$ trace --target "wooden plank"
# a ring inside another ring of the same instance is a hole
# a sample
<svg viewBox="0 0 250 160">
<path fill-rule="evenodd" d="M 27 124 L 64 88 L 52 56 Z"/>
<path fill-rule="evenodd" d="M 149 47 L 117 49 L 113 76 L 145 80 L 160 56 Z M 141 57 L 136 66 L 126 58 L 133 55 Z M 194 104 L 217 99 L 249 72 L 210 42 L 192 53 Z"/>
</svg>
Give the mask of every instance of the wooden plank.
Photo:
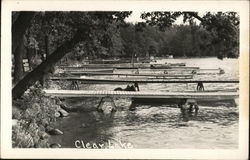
<svg viewBox="0 0 250 160">
<path fill-rule="evenodd" d="M 165 72 L 169 74 L 174 74 L 179 73 L 179 74 L 184 72 L 184 73 L 188 72 L 188 74 L 194 74 L 191 72 L 195 71 L 195 74 L 218 74 L 220 73 L 220 69 L 189 69 L 185 68 L 167 69 L 136 69 L 138 68 L 130 69 L 132 68 L 128 69 L 86 69 L 82 68 L 84 69 L 65 69 L 64 72 L 71 72 L 75 74 L 81 74 L 81 72 L 86 73 L 93 72 L 98 73 L 102 72 L 107 73 L 112 73 L 123 74 L 118 72 L 122 72 L 125 70 L 131 72 L 130 74 L 132 74 L 132 72 L 139 71 L 140 74 L 148 74 L 155 73 L 153 74 L 160 72 L 162 75 Z"/>
<path fill-rule="evenodd" d="M 109 73 L 113 73 L 113 69 L 64 69 L 64 72 L 102 72 Z"/>
<path fill-rule="evenodd" d="M 167 63 L 167 62 L 164 64 L 170 64 L 172 66 L 186 66 L 186 63 Z"/>
<path fill-rule="evenodd" d="M 150 64 L 140 63 L 142 64 L 136 64 L 136 62 L 133 66 L 131 63 L 123 63 L 119 64 L 87 64 L 79 66 L 68 66 L 68 67 L 66 66 L 62 68 L 69 69 L 83 69 L 87 68 L 90 69 L 96 69 L 100 68 L 98 69 L 104 68 L 108 69 L 109 68 L 150 68 Z"/>
<path fill-rule="evenodd" d="M 139 71 L 183 71 L 181 70 L 186 71 L 191 71 L 195 70 L 200 71 L 219 71 L 220 69 L 213 68 L 211 69 L 204 69 L 192 68 L 188 67 L 190 68 L 184 67 L 186 68 L 180 67 L 175 67 L 177 68 L 163 69 L 139 69 Z"/>
<path fill-rule="evenodd" d="M 171 66 L 170 70 L 171 69 L 194 69 L 199 70 L 201 68 L 199 67 L 193 67 L 179 66 Z"/>
<path fill-rule="evenodd" d="M 219 68 L 205 69 L 202 68 L 202 69 L 198 67 L 178 67 L 164 68 L 166 69 L 162 68 L 158 68 L 154 69 L 146 68 L 130 67 L 118 67 L 113 69 L 120 70 L 125 70 L 123 69 L 130 70 L 134 70 L 139 69 L 139 71 L 174 71 L 179 70 L 177 71 L 181 70 L 190 71 L 196 70 L 201 71 L 217 71 L 221 70 Z M 102 67 L 103 68 L 99 68 L 93 69 L 95 68 L 90 69 L 92 68 L 80 67 L 72 67 L 74 66 L 70 67 L 68 66 L 66 67 L 61 67 L 62 69 L 74 71 L 99 71 L 112 70 L 113 68 L 114 67 L 110 68 L 106 68 Z"/>
<path fill-rule="evenodd" d="M 162 77 L 193 77 L 193 74 L 137 74 L 127 73 L 129 74 L 123 73 L 107 73 L 103 72 L 101 73 L 97 72 L 99 73 L 95 72 L 69 72 L 70 74 L 77 75 L 104 75 L 119 76 L 147 76 Z"/>
<path fill-rule="evenodd" d="M 71 81 L 72 80 L 76 80 L 88 82 L 91 82 L 92 79 L 93 81 L 102 82 L 119 82 L 119 80 L 122 80 L 122 82 L 130 82 L 141 81 L 145 80 L 150 82 L 152 79 L 152 81 L 169 80 L 180 80 L 193 79 L 193 76 L 175 77 L 166 77 L 168 76 L 162 77 L 153 76 L 149 77 L 144 77 L 146 78 L 141 77 L 137 76 L 139 77 L 134 76 L 132 77 L 125 76 L 127 77 L 114 77 L 106 76 L 102 77 L 88 76 L 80 76 L 72 78 L 68 77 L 64 77 L 58 78 L 60 77 L 55 77 L 49 78 L 54 81 L 55 80 L 67 80 Z M 89 80 L 90 78 L 91 80 Z"/>
<path fill-rule="evenodd" d="M 65 66 L 61 68 L 68 69 L 80 69 L 78 70 L 87 69 L 108 69 L 112 68 L 117 69 L 150 69 L 152 65 L 153 66 L 156 67 L 153 69 L 199 69 L 199 67 L 195 67 L 177 66 L 172 66 L 168 64 L 147 64 L 143 63 L 139 64 L 133 64 L 135 65 L 127 64 L 116 64 L 118 65 L 110 64 L 88 64 L 80 66 Z"/>
<path fill-rule="evenodd" d="M 44 90 L 44 91 L 47 96 L 66 97 L 105 97 L 109 96 L 116 97 L 140 98 L 180 98 L 201 99 L 215 99 L 219 100 L 224 99 L 233 99 L 239 97 L 239 93 L 237 92 L 150 92 L 142 91 L 138 92 L 128 91 L 105 91 L 99 92 L 101 91 L 85 90 Z"/>
<path fill-rule="evenodd" d="M 96 78 L 78 77 L 51 77 L 51 80 L 67 80 L 71 81 L 74 80 L 90 82 L 109 82 L 116 83 L 114 82 L 121 83 L 136 83 L 134 82 L 141 83 L 196 83 L 200 82 L 207 83 L 239 83 L 239 80 L 177 80 L 159 79 L 136 79 L 128 78 L 124 79 L 120 78 L 113 79 L 107 78 Z"/>
<path fill-rule="evenodd" d="M 176 63 L 172 64 L 159 64 L 155 63 L 157 64 L 141 63 L 132 63 L 134 64 L 130 63 L 116 63 L 114 64 L 83 64 L 80 66 L 62 66 L 65 67 L 71 68 L 72 67 L 85 68 L 100 67 L 113 67 L 111 68 L 120 67 L 133 67 L 131 66 L 136 67 L 148 67 L 149 69 L 150 65 L 161 66 L 179 65 L 178 63 L 174 64 Z"/>
<path fill-rule="evenodd" d="M 144 78 L 149 80 L 152 79 L 169 79 L 167 80 L 173 79 L 177 80 L 178 79 L 193 79 L 193 76 L 189 76 L 179 77 L 170 77 L 166 76 L 164 77 L 158 76 L 160 77 L 154 76 L 156 77 L 146 77 Z M 140 78 L 141 78 L 141 77 L 140 76 Z"/>
<path fill-rule="evenodd" d="M 127 69 L 125 70 L 130 69 L 145 69 L 156 70 L 161 69 L 159 70 L 172 69 L 176 69 L 174 70 L 179 69 L 179 70 L 182 69 L 197 70 L 201 68 L 197 67 L 188 67 L 184 66 L 186 67 L 182 66 L 155 66 L 155 68 L 145 67 L 115 67 L 115 69 L 122 70 Z"/>
</svg>

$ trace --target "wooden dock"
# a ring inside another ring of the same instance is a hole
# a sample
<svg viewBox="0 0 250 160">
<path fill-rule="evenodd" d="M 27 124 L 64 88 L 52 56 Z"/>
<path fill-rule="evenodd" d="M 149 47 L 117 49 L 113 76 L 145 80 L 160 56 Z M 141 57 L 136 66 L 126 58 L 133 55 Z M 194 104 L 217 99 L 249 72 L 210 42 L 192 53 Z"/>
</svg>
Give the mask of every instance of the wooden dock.
<svg viewBox="0 0 250 160">
<path fill-rule="evenodd" d="M 177 80 L 161 79 L 139 78 L 125 78 L 127 79 L 121 78 L 117 78 L 113 79 L 107 78 L 102 78 L 76 77 L 52 77 L 49 79 L 54 80 L 60 80 L 77 81 L 93 82 L 106 83 L 136 83 L 134 82 L 141 83 L 200 83 L 198 82 L 207 83 L 239 83 L 239 80 Z"/>
<path fill-rule="evenodd" d="M 69 72 L 70 74 L 75 75 L 79 75 L 96 76 L 119 76 L 117 77 L 124 76 L 126 77 L 131 76 L 142 76 L 146 77 L 144 76 L 151 77 L 164 77 L 162 78 L 169 77 L 180 77 L 193 78 L 193 74 L 138 74 L 126 73 L 128 74 L 124 73 L 109 73 L 101 72 L 103 73 L 97 72 Z"/>
<path fill-rule="evenodd" d="M 154 69 L 148 69 L 132 68 L 126 70 L 132 70 L 147 71 L 195 71 L 193 70 L 200 71 L 204 71 L 202 72 L 209 71 L 217 71 L 221 70 L 219 68 L 217 69 L 218 68 L 208 69 L 202 69 L 195 67 L 170 67 L 172 68 L 164 69 L 160 68 L 156 69 L 158 68 Z M 116 69 L 119 70 L 119 68 Z"/>
<path fill-rule="evenodd" d="M 119 68 L 111 69 L 113 68 L 105 69 L 97 69 L 79 68 L 63 68 L 64 72 L 74 72 L 75 74 L 79 74 L 75 72 L 96 72 L 120 73 L 124 73 L 125 70 L 127 74 L 128 73 L 139 72 L 139 74 L 150 74 L 154 73 L 161 74 L 177 74 L 175 73 L 184 74 L 218 74 L 220 73 L 220 69 L 196 69 L 184 68 L 166 69 L 153 69 L 129 68 Z"/>
<path fill-rule="evenodd" d="M 76 69 L 64 68 L 64 70 L 63 68 L 64 72 L 102 72 L 109 73 L 113 73 L 114 69 L 89 69 L 85 68 L 81 69 Z"/>
<path fill-rule="evenodd" d="M 166 62 L 165 64 L 170 64 L 172 66 L 186 66 L 186 63 L 170 63 Z"/>
<path fill-rule="evenodd" d="M 189 72 L 193 74 L 195 73 L 200 74 L 204 74 L 209 72 L 214 73 L 220 73 L 221 68 L 209 69 L 202 69 L 195 67 L 179 67 L 163 68 L 159 68 L 153 69 L 147 68 L 129 67 L 108 68 L 95 68 L 77 67 L 72 67 L 66 66 L 61 68 L 62 69 L 66 72 L 106 72 L 113 73 L 126 71 L 132 72 L 147 73 L 154 73 L 158 72 L 167 73 L 179 72 L 177 73 Z"/>
<path fill-rule="evenodd" d="M 77 69 L 75 68 L 79 69 L 83 69 L 86 68 L 93 69 L 106 68 L 104 69 L 117 68 L 129 68 L 127 69 L 134 68 L 150 68 L 150 64 L 148 63 L 134 63 L 133 65 L 130 63 L 121 63 L 117 64 L 84 64 L 80 66 L 66 66 L 62 68 L 64 68 Z M 171 65 L 165 65 L 163 66 L 168 66 L 168 67 Z"/>
<path fill-rule="evenodd" d="M 169 65 L 163 64 L 147 64 L 141 63 L 143 64 L 133 64 L 135 65 L 127 64 L 126 65 L 120 64 L 115 65 L 111 64 L 100 64 L 102 65 L 94 64 L 88 64 L 80 66 L 65 66 L 61 68 L 68 70 L 66 69 L 76 69 L 80 70 L 85 69 L 118 69 L 199 69 L 199 67 L 194 67 L 178 66 L 174 66 L 167 64 Z M 151 67 L 154 66 L 153 68 Z"/>
<path fill-rule="evenodd" d="M 111 91 L 103 90 L 99 91 L 87 90 L 44 90 L 44 91 L 47 96 L 64 97 L 116 97 L 137 98 L 168 98 L 173 99 L 171 98 L 191 99 L 217 99 L 215 100 L 234 99 L 240 96 L 238 92 L 150 92 L 142 91 L 138 92 L 132 91 Z"/>
<path fill-rule="evenodd" d="M 129 69 L 151 69 L 149 70 L 153 69 L 151 70 L 157 69 L 161 69 L 159 70 L 166 69 L 186 69 L 197 70 L 201 68 L 197 67 L 193 67 L 179 66 L 170 66 L 164 65 L 160 66 L 158 65 L 153 68 L 149 67 L 115 67 L 114 69 L 122 70 L 123 68 L 123 70 L 126 69 L 126 70 Z"/>
<path fill-rule="evenodd" d="M 155 63 L 120 63 L 104 64 L 98 63 L 96 64 L 90 63 L 88 64 L 83 64 L 80 66 L 75 66 L 77 67 L 84 68 L 101 67 L 109 67 L 113 68 L 120 67 L 145 67 L 149 68 L 151 65 L 158 66 L 162 66 L 167 67 L 172 66 L 177 67 L 179 66 L 184 67 L 185 65 L 185 63 L 167 63 L 163 64 Z M 75 67 L 73 66 L 60 66 L 63 67 Z"/>
</svg>

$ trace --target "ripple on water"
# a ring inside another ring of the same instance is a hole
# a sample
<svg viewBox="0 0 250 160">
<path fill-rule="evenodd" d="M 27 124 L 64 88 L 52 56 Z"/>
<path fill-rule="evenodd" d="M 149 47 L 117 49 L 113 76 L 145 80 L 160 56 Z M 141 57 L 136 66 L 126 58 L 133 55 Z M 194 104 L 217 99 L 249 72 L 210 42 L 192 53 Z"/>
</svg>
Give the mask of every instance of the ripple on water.
<svg viewBox="0 0 250 160">
<path fill-rule="evenodd" d="M 82 139 L 88 142 L 101 141 L 111 138 L 121 139 L 131 143 L 137 148 L 215 148 L 233 148 L 237 147 L 238 121 L 238 112 L 236 108 L 221 107 L 209 109 L 209 107 L 204 106 L 204 108 L 200 107 L 199 113 L 197 117 L 193 117 L 187 122 L 182 121 L 180 112 L 178 108 L 170 108 L 166 106 L 152 107 L 149 105 L 138 106 L 136 111 L 123 110 L 116 112 L 113 118 L 103 118 L 96 112 L 89 112 L 73 113 L 68 117 L 60 120 L 58 124 L 59 128 L 63 130 L 65 134 L 62 136 L 53 137 L 53 141 L 61 142 L 62 146 L 67 147 L 74 147 L 74 141 L 77 139 Z M 81 127 L 82 123 L 89 124 L 84 128 Z"/>
<path fill-rule="evenodd" d="M 188 121 L 184 122 L 179 109 L 174 107 L 163 104 L 147 105 L 138 105 L 136 111 L 129 111 L 128 109 L 131 104 L 131 100 L 127 98 L 116 99 L 115 102 L 118 107 L 118 111 L 112 117 L 100 115 L 99 113 L 85 108 L 93 108 L 97 106 L 99 98 L 87 99 L 68 99 L 69 105 L 81 108 L 80 112 L 70 113 L 70 116 L 58 120 L 57 127 L 63 131 L 65 135 L 59 136 L 52 136 L 50 141 L 59 143 L 64 147 L 74 147 L 75 140 L 82 140 L 85 142 L 99 142 L 106 141 L 113 138 L 132 143 L 135 148 L 165 148 L 169 149 L 188 148 L 210 149 L 217 148 L 224 149 L 231 148 L 238 148 L 238 124 L 239 116 L 238 107 L 225 106 L 222 104 L 216 107 L 206 106 L 200 106 L 199 112 L 197 116 L 190 116 Z M 202 68 L 216 68 L 221 67 L 227 72 L 223 75 L 196 75 L 194 79 L 233 79 L 238 77 L 238 64 L 238 60 L 221 60 L 213 59 L 195 59 L 193 60 L 187 59 L 167 61 L 170 62 L 186 62 L 188 66 L 199 66 Z M 196 89 L 196 84 L 142 84 L 139 89 L 146 91 L 179 91 Z M 81 89 L 104 90 L 112 90 L 117 87 L 127 87 L 123 85 L 116 84 L 112 85 L 108 84 L 101 84 L 87 85 L 81 84 Z M 234 88 L 239 86 L 232 84 L 204 84 L 205 89 L 217 89 Z M 161 61 L 165 63 L 166 61 Z"/>
</svg>

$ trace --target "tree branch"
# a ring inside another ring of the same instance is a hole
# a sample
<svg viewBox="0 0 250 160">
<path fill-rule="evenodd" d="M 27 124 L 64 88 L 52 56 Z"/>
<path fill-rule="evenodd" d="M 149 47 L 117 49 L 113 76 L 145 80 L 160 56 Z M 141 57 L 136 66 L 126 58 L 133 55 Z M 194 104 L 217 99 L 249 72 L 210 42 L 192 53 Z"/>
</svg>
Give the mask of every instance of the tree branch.
<svg viewBox="0 0 250 160">
<path fill-rule="evenodd" d="M 202 23 L 204 20 L 202 17 L 198 16 L 198 14 L 194 12 L 185 12 L 187 13 L 193 17 L 201 21 Z"/>
<path fill-rule="evenodd" d="M 39 65 L 32 71 L 29 73 L 18 82 L 12 90 L 12 98 L 15 99 L 20 98 L 27 89 L 37 81 L 47 74 L 48 74 L 48 70 L 52 68 L 54 65 L 56 63 L 64 56 L 74 48 L 75 44 L 76 44 L 83 40 L 83 38 L 87 39 L 87 36 L 83 37 L 83 35 L 86 35 L 86 30 L 84 31 L 78 30 L 73 38 L 65 42 L 52 53 L 48 56 L 46 60 Z"/>
</svg>

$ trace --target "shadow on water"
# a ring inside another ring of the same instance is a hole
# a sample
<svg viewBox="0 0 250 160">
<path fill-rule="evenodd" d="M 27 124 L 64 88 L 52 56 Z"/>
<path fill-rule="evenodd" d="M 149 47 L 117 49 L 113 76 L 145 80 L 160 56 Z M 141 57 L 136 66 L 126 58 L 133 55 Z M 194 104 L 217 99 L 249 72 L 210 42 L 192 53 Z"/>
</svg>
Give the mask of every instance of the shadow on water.
<svg viewBox="0 0 250 160">
<path fill-rule="evenodd" d="M 102 113 L 96 112 L 96 106 L 98 103 L 98 99 L 89 98 L 85 99 L 77 98 L 69 98 L 71 99 L 66 99 L 66 103 L 76 109 L 75 112 L 70 113 L 69 117 L 59 118 L 55 126 L 64 132 L 64 134 L 60 136 L 52 136 L 50 141 L 60 143 L 63 147 L 68 148 L 75 148 L 75 142 L 78 140 L 84 142 L 85 144 L 89 143 L 93 144 L 94 143 L 106 143 L 106 140 L 113 137 L 112 133 L 107 131 L 108 128 L 112 127 L 114 118 L 114 115 L 110 114 L 106 115 Z"/>
</svg>

